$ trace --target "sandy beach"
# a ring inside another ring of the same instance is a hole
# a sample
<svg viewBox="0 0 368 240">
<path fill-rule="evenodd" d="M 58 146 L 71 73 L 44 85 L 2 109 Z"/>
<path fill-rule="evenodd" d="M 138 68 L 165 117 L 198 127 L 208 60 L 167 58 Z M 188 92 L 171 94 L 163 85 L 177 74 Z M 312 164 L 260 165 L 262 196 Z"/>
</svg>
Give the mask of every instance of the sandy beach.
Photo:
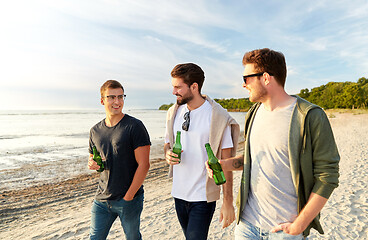
<svg viewBox="0 0 368 240">
<path fill-rule="evenodd" d="M 87 170 L 79 176 L 66 180 L 60 179 L 51 183 L 46 182 L 33 182 L 30 174 L 36 170 L 43 169 L 50 172 L 57 171 L 65 171 L 65 177 L 74 167 L 85 168 L 86 159 L 81 159 L 73 165 L 58 163 L 46 166 L 30 166 L 18 170 L 8 171 L 1 181 L 0 194 L 0 239 L 88 239 L 91 203 L 95 192 L 98 174 Z M 309 239 L 368 239 L 368 114 L 358 114 L 333 112 L 328 113 L 341 156 L 340 169 L 340 185 L 334 192 L 322 212 L 322 225 L 326 234 L 320 235 L 313 229 Z M 171 181 L 167 177 L 168 168 L 164 160 L 157 155 L 152 158 L 150 171 L 144 184 L 145 190 L 145 201 L 141 221 L 141 231 L 144 239 L 184 239 L 174 208 L 174 203 L 170 194 L 171 188 Z M 217 203 L 217 208 L 210 229 L 209 239 L 233 239 L 235 223 L 223 230 L 219 222 L 219 210 L 222 200 Z M 107 239 L 124 239 L 120 221 L 116 220 Z M 240 181 L 240 172 L 235 172 L 234 177 L 234 200 L 236 197 Z M 13 187 L 7 189 L 4 184 Z M 18 180 L 10 181 L 11 177 Z"/>
</svg>

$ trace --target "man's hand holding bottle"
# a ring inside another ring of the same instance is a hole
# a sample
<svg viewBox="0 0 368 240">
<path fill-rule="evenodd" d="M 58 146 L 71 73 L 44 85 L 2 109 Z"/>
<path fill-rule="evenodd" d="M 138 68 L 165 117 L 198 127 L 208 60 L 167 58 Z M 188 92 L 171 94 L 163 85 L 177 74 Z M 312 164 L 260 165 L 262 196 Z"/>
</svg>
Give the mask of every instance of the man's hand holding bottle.
<svg viewBox="0 0 368 240">
<path fill-rule="evenodd" d="M 165 158 L 166 162 L 170 165 L 176 165 L 180 163 L 180 159 L 178 155 L 179 154 L 174 153 L 171 148 L 166 151 Z M 184 150 L 180 151 L 183 152 L 183 151 Z"/>
<path fill-rule="evenodd" d="M 88 168 L 91 170 L 96 170 L 96 171 L 100 169 L 100 167 L 94 159 L 93 161 L 93 154 L 90 154 L 88 162 Z M 106 160 L 102 158 L 103 162 L 104 161 Z"/>
</svg>

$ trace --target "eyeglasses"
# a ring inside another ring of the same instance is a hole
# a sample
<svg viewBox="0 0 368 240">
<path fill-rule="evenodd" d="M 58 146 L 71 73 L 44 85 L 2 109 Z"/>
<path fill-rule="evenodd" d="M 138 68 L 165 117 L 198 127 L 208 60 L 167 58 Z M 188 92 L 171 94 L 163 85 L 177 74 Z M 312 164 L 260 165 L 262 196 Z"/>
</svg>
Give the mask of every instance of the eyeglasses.
<svg viewBox="0 0 368 240">
<path fill-rule="evenodd" d="M 244 76 L 243 77 L 244 83 L 247 84 L 247 78 L 258 76 L 261 76 L 265 73 L 263 72 L 261 73 L 257 73 Z"/>
<path fill-rule="evenodd" d="M 115 101 L 116 97 L 119 101 L 125 100 L 126 96 L 125 94 L 121 95 L 108 95 L 104 97 L 107 99 L 107 100 L 112 102 Z"/>
<path fill-rule="evenodd" d="M 189 111 L 185 113 L 184 116 L 184 120 L 185 120 L 183 124 L 182 123 L 182 128 L 184 131 L 188 131 L 190 123 L 190 111 Z"/>
</svg>

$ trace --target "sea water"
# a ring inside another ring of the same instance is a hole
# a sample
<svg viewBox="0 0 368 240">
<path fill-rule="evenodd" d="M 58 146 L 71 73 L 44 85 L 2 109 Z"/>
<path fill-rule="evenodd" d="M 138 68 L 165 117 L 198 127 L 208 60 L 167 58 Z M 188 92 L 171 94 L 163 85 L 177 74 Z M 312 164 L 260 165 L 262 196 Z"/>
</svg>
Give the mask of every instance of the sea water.
<svg viewBox="0 0 368 240">
<path fill-rule="evenodd" d="M 71 165 L 69 172 L 63 173 L 63 177 L 71 174 L 74 175 L 84 171 L 88 171 L 87 167 L 88 151 L 88 141 L 90 128 L 100 121 L 105 118 L 104 108 L 94 110 L 40 110 L 18 111 L 0 111 L 0 179 L 5 179 L 4 174 L 9 170 L 21 169 L 26 167 L 35 165 L 42 166 L 57 166 L 57 163 L 64 162 Z M 159 157 L 163 158 L 163 151 L 165 128 L 166 111 L 154 110 L 126 110 L 125 113 L 141 120 L 147 128 L 152 142 L 150 159 Z M 43 179 L 51 177 L 47 175 L 58 175 L 66 165 L 62 165 L 54 170 L 45 170 L 51 167 L 45 168 L 38 173 L 33 173 L 33 177 L 21 176 L 25 179 L 37 179 L 41 173 Z M 240 125 L 243 131 L 245 113 L 237 112 L 231 112 L 231 114 Z M 76 170 L 72 171 L 74 163 L 80 163 L 79 169 L 76 164 Z M 13 173 L 5 177 L 7 178 L 16 178 Z"/>
</svg>

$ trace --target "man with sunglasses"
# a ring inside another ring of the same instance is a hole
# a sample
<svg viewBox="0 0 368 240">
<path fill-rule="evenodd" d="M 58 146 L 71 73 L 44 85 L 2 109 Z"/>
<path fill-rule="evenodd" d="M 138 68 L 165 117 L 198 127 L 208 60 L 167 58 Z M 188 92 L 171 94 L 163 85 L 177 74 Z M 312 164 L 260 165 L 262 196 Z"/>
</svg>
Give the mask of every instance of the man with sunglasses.
<svg viewBox="0 0 368 240">
<path fill-rule="evenodd" d="M 207 239 L 208 231 L 216 206 L 216 202 L 220 197 L 220 188 L 207 175 L 205 164 L 207 157 L 205 144 L 210 143 L 213 151 L 220 159 L 235 156 L 239 133 L 239 126 L 233 118 L 217 103 L 208 97 L 201 94 L 201 89 L 205 78 L 204 73 L 200 67 L 193 63 L 177 64 L 171 72 L 172 79 L 173 93 L 177 98 L 177 102 L 168 110 L 167 117 L 165 140 L 165 158 L 170 167 L 169 175 L 173 178 L 172 195 L 174 199 L 177 216 L 187 240 L 193 239 L 198 240 Z M 223 221 L 223 227 L 229 226 L 235 219 L 232 190 L 232 172 L 225 172 L 226 182 L 223 186 L 223 202 L 220 214 L 220 221 Z M 181 132 L 181 139 L 182 149 L 180 164 L 172 150 L 177 130 Z"/>
<path fill-rule="evenodd" d="M 235 239 L 302 239 L 310 234 L 310 228 L 315 228 L 318 232 L 323 233 L 319 220 L 319 214 L 332 192 L 338 185 L 338 164 L 340 159 L 329 121 L 324 111 L 319 107 L 297 96 L 288 95 L 284 89 L 287 69 L 285 59 L 282 53 L 265 48 L 247 52 L 243 58 L 244 72 L 243 85 L 249 92 L 249 100 L 257 103 L 247 112 L 245 124 L 245 149 L 244 156 L 220 160 L 223 169 L 229 171 L 242 170 L 243 172 L 237 204 L 238 208 L 237 225 L 235 233 Z M 207 167 L 210 177 L 213 172 Z"/>
<path fill-rule="evenodd" d="M 101 172 L 98 187 L 92 207 L 92 217 L 90 231 L 90 239 L 106 239 L 110 229 L 116 218 L 119 217 L 126 237 L 126 239 L 137 240 L 141 239 L 140 226 L 140 217 L 143 207 L 143 182 L 149 169 L 149 165 L 150 139 L 147 130 L 141 121 L 122 112 L 125 98 L 124 89 L 120 83 L 114 80 L 108 80 L 102 86 L 100 90 L 101 94 L 101 104 L 105 106 L 106 118 L 98 123 L 90 130 L 89 149 L 90 154 L 88 164 L 89 169 L 93 170 L 97 170 L 101 167 L 92 159 L 92 148 L 95 146 L 102 157 L 104 162 L 105 170 Z"/>
</svg>

